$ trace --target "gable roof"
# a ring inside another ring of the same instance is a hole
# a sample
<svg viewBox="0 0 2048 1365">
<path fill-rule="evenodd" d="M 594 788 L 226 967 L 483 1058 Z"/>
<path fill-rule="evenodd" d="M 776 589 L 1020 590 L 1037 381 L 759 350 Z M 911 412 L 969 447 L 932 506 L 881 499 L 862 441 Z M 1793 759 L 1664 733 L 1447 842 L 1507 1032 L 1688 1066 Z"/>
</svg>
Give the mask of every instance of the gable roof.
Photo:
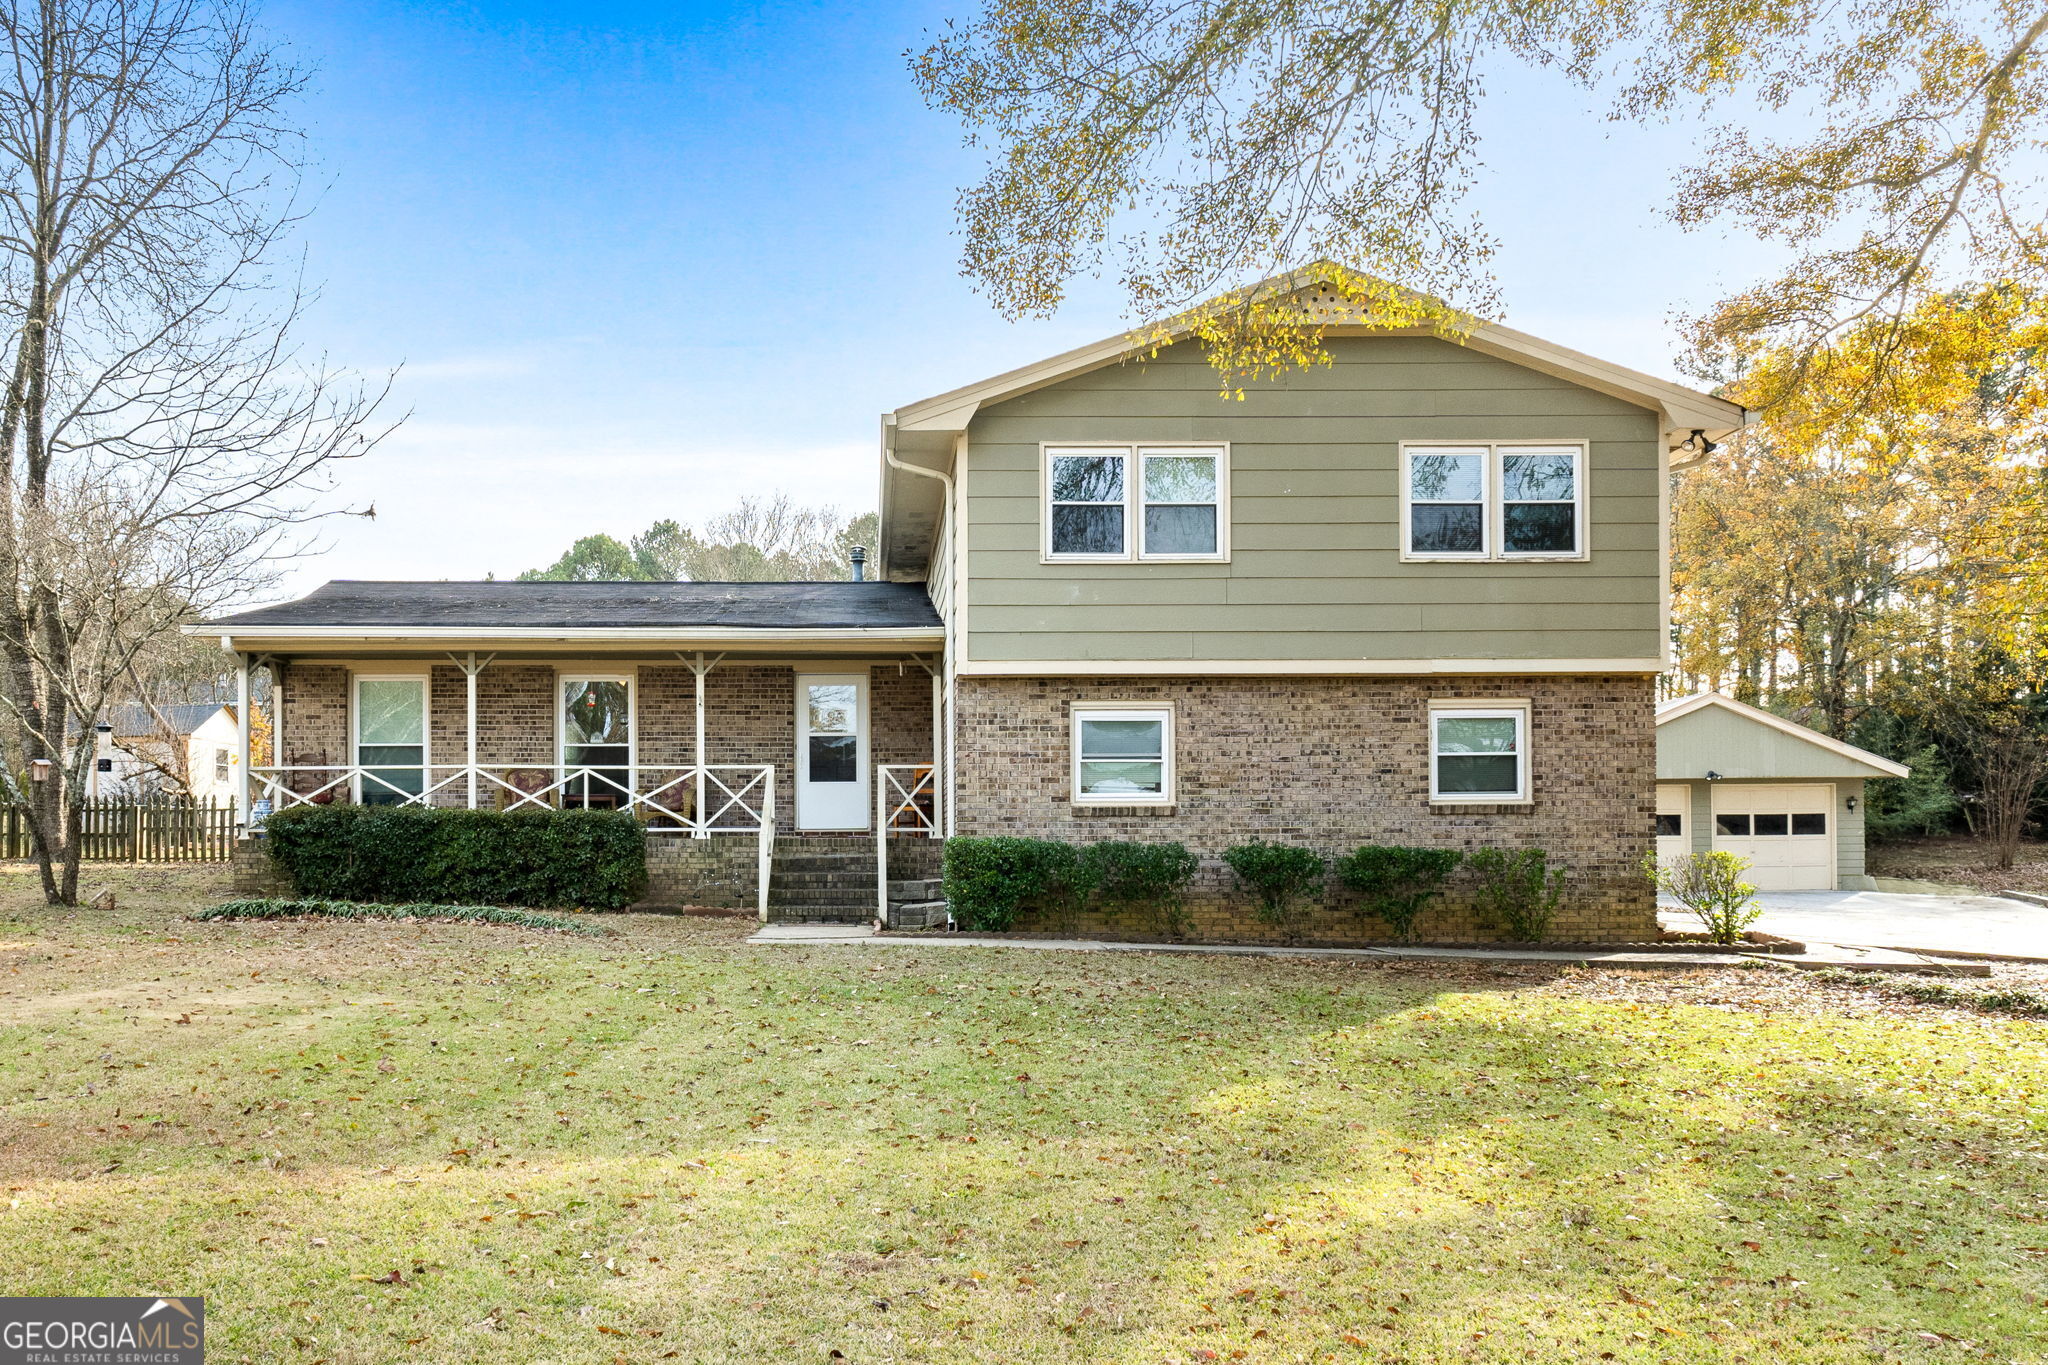
<svg viewBox="0 0 2048 1365">
<path fill-rule="evenodd" d="M 819 632 L 937 634 L 943 627 L 922 585 L 865 581 L 722 583 L 708 582 L 412 581 L 333 580 L 299 599 L 218 618 L 187 629 L 259 641 L 268 638 L 412 639 L 439 636 L 451 638 L 661 638 L 692 633 L 740 636 L 752 631 L 776 634 Z"/>
<path fill-rule="evenodd" d="M 1723 712 L 1745 723 L 1757 726 L 1871 771 L 1854 775 L 1873 777 L 1906 777 L 1911 771 L 1907 766 L 1716 692 L 1704 692 L 1658 705 L 1654 719 L 1657 727 L 1710 710 Z M 1744 776 L 1826 776 L 1831 774 L 1817 770 L 1810 772 L 1788 772 L 1780 774 L 1740 774 Z M 1664 773 L 1661 763 L 1659 777 L 1680 778 L 1698 774 Z"/>
<path fill-rule="evenodd" d="M 197 731 L 216 713 L 227 711 L 232 718 L 232 708 L 224 703 L 175 703 L 156 708 L 174 735 L 189 735 Z M 118 738 L 152 735 L 158 733 L 158 723 L 149 709 L 139 704 L 124 704 L 108 708 L 101 719 L 111 727 L 111 733 Z"/>
<path fill-rule="evenodd" d="M 1440 329 L 1375 327 L 1369 317 L 1326 282 L 1331 273 L 1349 273 L 1327 262 L 1316 262 L 1260 282 L 1243 291 L 1248 302 L 1305 294 L 1308 311 L 1323 320 L 1329 335 L 1434 336 L 1658 412 L 1669 449 L 1696 430 L 1716 440 L 1750 423 L 1753 415 L 1740 404 L 1583 353 L 1497 323 L 1466 317 L 1464 332 L 1454 336 Z M 935 530 L 938 498 L 933 480 L 900 470 L 896 458 L 911 455 L 919 466 L 948 467 L 954 442 L 981 408 L 1129 359 L 1134 353 L 1133 333 L 1127 331 L 900 407 L 882 418 L 880 573 L 887 575 L 896 545 Z M 1162 329 L 1175 342 L 1190 335 L 1192 323 L 1185 318 Z M 900 518 L 917 524 L 915 529 L 891 525 Z"/>
</svg>

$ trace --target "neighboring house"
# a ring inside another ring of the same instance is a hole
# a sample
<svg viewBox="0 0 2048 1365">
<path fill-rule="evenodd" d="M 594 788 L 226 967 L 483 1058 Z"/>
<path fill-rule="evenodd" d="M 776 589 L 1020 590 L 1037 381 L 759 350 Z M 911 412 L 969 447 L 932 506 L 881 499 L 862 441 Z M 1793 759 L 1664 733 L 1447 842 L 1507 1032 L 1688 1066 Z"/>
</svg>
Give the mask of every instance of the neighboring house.
<svg viewBox="0 0 2048 1365">
<path fill-rule="evenodd" d="M 1228 934 L 1223 848 L 1259 836 L 1340 852 L 1362 843 L 1542 847 L 1570 869 L 1573 889 L 1559 935 L 1607 942 L 1655 934 L 1654 902 L 1641 871 L 1654 816 L 1654 680 L 1668 663 L 1668 475 L 1746 420 L 1739 406 L 1491 324 L 1458 339 L 1364 327 L 1317 287 L 1291 281 L 1329 320 L 1333 364 L 1251 385 L 1233 402 L 1193 341 L 1136 359 L 1121 336 L 896 410 L 883 418 L 879 582 L 795 584 L 332 583 L 303 599 L 195 627 L 276 671 L 280 766 L 253 771 L 256 795 L 278 804 L 338 798 L 500 806 L 577 803 L 629 806 L 672 835 L 761 829 L 790 834 L 842 836 L 801 848 L 805 860 L 844 855 L 843 876 L 783 877 L 787 845 L 758 887 L 741 841 L 670 840 L 656 858 L 667 898 L 707 900 L 769 890 L 775 913 L 860 914 L 875 898 L 872 829 L 969 834 L 1183 841 L 1205 860 L 1196 908 L 1204 933 Z M 930 869 L 932 843 L 890 838 L 891 866 Z M 1451 910 L 1431 932 L 1476 936 L 1469 914 Z"/>
<path fill-rule="evenodd" d="M 111 708 L 102 718 L 95 761 L 88 785 L 88 798 L 153 795 L 188 795 L 201 801 L 226 802 L 235 796 L 234 766 L 239 734 L 234 707 L 216 703 L 162 705 L 156 712 L 135 703 Z"/>
<path fill-rule="evenodd" d="M 1867 779 L 1907 777 L 1908 767 L 1717 693 L 1704 693 L 1665 703 L 1657 711 L 1657 845 L 1659 857 L 1724 849 L 1750 861 L 1746 879 L 1765 892 L 1872 888 L 1864 863 L 1864 786 Z"/>
</svg>

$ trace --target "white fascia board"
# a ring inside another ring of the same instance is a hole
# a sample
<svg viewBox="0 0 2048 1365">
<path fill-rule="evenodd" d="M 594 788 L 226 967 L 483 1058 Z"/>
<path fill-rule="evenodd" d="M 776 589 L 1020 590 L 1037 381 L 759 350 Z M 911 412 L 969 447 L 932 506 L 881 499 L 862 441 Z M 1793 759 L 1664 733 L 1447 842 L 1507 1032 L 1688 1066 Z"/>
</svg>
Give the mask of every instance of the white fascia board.
<svg viewBox="0 0 2048 1365">
<path fill-rule="evenodd" d="M 695 643 L 794 645 L 842 642 L 914 641 L 926 642 L 944 639 L 944 626 L 908 628 L 837 628 L 791 629 L 732 627 L 673 628 L 565 627 L 525 628 L 489 627 L 394 627 L 322 626 L 202 624 L 183 628 L 186 635 L 219 637 L 226 648 L 236 648 L 236 641 L 257 644 L 275 640 L 423 644 L 482 641 L 615 643 L 644 646 Z"/>
<path fill-rule="evenodd" d="M 957 675 L 998 677 L 1141 676 L 1478 676 L 1617 674 L 1655 674 L 1663 671 L 1663 662 L 1655 658 L 1617 658 L 1613 659 L 1502 659 L 1156 660 L 1107 660 L 959 661 L 956 666 Z"/>
</svg>

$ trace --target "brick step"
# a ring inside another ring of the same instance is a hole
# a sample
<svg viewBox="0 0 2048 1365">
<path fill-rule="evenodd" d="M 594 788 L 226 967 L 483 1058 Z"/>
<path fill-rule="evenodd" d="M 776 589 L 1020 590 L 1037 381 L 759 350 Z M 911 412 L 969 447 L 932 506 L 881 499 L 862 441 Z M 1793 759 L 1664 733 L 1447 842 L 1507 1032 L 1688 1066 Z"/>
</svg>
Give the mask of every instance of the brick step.
<svg viewBox="0 0 2048 1365">
<path fill-rule="evenodd" d="M 931 901 L 940 899 L 942 894 L 942 883 L 940 879 L 892 880 L 889 884 L 889 897 L 891 901 Z"/>
<path fill-rule="evenodd" d="M 872 888 L 875 883 L 875 870 L 871 867 L 817 868 L 807 867 L 789 868 L 777 864 L 771 871 L 772 881 L 778 884 L 786 880 L 805 883 L 832 882 L 860 882 Z"/>
<path fill-rule="evenodd" d="M 863 897 L 858 888 L 779 889 L 770 887 L 770 904 L 815 905 L 841 906 L 864 903 L 871 915 L 876 907 L 871 893 Z"/>
<path fill-rule="evenodd" d="M 784 909 L 770 906 L 769 923 L 826 923 L 863 924 L 872 922 L 875 917 L 874 907 L 798 907 Z"/>
<path fill-rule="evenodd" d="M 888 927 L 898 929 L 943 929 L 948 922 L 948 908 L 944 901 L 892 903 L 888 915 Z"/>
<path fill-rule="evenodd" d="M 770 894 L 831 892 L 846 898 L 871 897 L 875 891 L 872 879 L 860 879 L 825 877 L 814 878 L 771 879 Z"/>
</svg>

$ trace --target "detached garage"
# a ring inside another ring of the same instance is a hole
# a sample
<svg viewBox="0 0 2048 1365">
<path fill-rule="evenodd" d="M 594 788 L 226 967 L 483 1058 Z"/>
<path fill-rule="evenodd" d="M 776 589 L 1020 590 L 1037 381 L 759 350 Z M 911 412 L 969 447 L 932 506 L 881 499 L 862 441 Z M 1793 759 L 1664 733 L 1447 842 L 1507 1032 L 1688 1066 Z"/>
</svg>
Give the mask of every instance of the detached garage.
<svg viewBox="0 0 2048 1365">
<path fill-rule="evenodd" d="M 1657 845 L 1659 857 L 1719 849 L 1750 860 L 1748 879 L 1762 891 L 1869 889 L 1864 870 L 1863 796 L 1866 779 L 1907 776 L 1905 766 L 1716 693 L 1704 693 L 1663 704 L 1657 711 Z"/>
</svg>

